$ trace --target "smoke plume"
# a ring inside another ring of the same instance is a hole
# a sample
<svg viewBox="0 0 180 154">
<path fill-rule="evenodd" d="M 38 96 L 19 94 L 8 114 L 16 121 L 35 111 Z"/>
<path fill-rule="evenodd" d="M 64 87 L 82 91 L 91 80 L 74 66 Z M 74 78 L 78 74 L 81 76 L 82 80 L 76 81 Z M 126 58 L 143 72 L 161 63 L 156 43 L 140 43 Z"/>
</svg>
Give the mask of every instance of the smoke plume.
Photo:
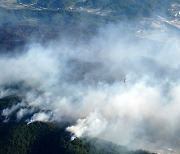
<svg viewBox="0 0 180 154">
<path fill-rule="evenodd" d="M 35 43 L 30 43 L 25 51 L 20 54 L 13 57 L 5 55 L 0 56 L 0 85 L 1 89 L 0 98 L 12 92 L 5 87 L 13 85 L 17 85 L 21 88 L 15 90 L 23 96 L 23 101 L 14 105 L 10 108 L 3 110 L 2 114 L 8 119 L 14 111 L 17 111 L 16 116 L 17 120 L 27 117 L 25 121 L 29 123 L 36 121 L 46 121 L 56 122 L 67 121 L 72 122 L 72 126 L 67 127 L 67 131 L 72 133 L 73 137 L 82 137 L 87 136 L 98 137 L 119 144 L 128 146 L 132 148 L 145 148 L 149 149 L 162 147 L 170 147 L 178 149 L 180 146 L 180 94 L 180 71 L 180 63 L 179 59 L 180 53 L 179 45 L 171 40 L 179 40 L 176 36 L 169 34 L 164 35 L 158 34 L 148 37 L 156 39 L 155 40 L 134 36 L 130 34 L 126 34 L 117 26 L 109 26 L 101 28 L 97 34 L 93 36 L 87 41 L 80 40 L 78 42 L 66 37 L 57 41 L 52 42 L 46 45 Z"/>
</svg>

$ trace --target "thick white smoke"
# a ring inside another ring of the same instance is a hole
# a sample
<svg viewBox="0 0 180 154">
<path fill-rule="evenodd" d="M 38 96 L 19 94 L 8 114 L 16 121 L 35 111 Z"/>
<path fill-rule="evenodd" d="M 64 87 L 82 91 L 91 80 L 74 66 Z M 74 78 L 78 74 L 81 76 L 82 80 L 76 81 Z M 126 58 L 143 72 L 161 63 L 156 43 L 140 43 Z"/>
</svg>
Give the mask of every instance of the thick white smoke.
<svg viewBox="0 0 180 154">
<path fill-rule="evenodd" d="M 168 35 L 156 35 L 156 41 L 145 39 L 141 39 L 135 36 L 123 34 L 118 28 L 110 26 L 105 28 L 86 42 L 70 42 L 71 39 L 66 39 L 54 42 L 45 47 L 43 45 L 31 44 L 29 46 L 28 51 L 14 57 L 1 56 L 0 61 L 0 86 L 2 90 L 7 85 L 20 85 L 23 87 L 20 91 L 24 95 L 24 100 L 19 104 L 12 106 L 12 108 L 3 110 L 2 114 L 8 119 L 12 112 L 18 109 L 16 117 L 19 120 L 28 114 L 32 114 L 30 118 L 24 119 L 30 123 L 34 121 L 49 121 L 60 122 L 66 120 L 73 122 L 77 120 L 76 124 L 67 128 L 75 137 L 93 136 L 105 139 L 122 145 L 126 145 L 135 148 L 148 148 L 171 147 L 176 148 L 180 147 L 180 125 L 179 121 L 180 115 L 180 70 L 180 63 L 179 59 L 180 53 L 179 44 L 171 42 L 178 39 L 174 36 Z M 125 78 L 128 81 L 124 82 Z"/>
</svg>

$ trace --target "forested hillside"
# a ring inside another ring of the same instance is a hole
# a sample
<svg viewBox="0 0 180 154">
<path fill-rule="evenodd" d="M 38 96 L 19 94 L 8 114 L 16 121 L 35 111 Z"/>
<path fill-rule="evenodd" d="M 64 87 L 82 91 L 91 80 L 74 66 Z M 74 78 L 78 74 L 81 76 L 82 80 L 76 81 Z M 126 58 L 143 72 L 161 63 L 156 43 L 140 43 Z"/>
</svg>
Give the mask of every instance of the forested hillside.
<svg viewBox="0 0 180 154">
<path fill-rule="evenodd" d="M 66 131 L 66 127 L 70 124 L 66 123 L 60 123 L 56 124 L 50 123 L 36 122 L 29 124 L 22 121 L 17 122 L 15 115 L 16 112 L 18 112 L 18 109 L 13 111 L 15 116 L 8 117 L 11 119 L 7 122 L 3 122 L 4 118 L 3 116 L 0 116 L 0 153 L 3 154 L 101 154 L 150 154 L 149 152 L 141 150 L 133 151 L 129 150 L 125 147 L 121 146 L 95 138 L 86 138 L 71 140 L 71 134 Z M 13 95 L 11 96 L 7 96 L 0 99 L 0 113 L 5 108 L 10 107 L 16 104 L 22 100 L 22 96 Z"/>
</svg>

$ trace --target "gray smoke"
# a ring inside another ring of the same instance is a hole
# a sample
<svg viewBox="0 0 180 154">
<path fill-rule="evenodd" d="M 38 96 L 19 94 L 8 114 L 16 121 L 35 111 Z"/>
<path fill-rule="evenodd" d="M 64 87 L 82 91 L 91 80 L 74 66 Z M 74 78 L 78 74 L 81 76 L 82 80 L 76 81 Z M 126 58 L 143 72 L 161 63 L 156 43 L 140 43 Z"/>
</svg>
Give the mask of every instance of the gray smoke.
<svg viewBox="0 0 180 154">
<path fill-rule="evenodd" d="M 171 40 L 179 40 L 176 36 L 168 34 L 164 35 L 156 33 L 156 37 L 150 35 L 149 38 L 155 38 L 156 41 L 144 38 L 144 39 L 128 34 L 124 34 L 119 28 L 119 26 L 114 26 L 110 25 L 99 30 L 99 33 L 94 36 L 88 41 L 73 42 L 72 38 L 67 38 L 52 42 L 46 47 L 41 44 L 33 43 L 29 44 L 28 50 L 21 54 L 14 57 L 0 56 L 0 86 L 2 91 L 6 85 L 21 85 L 26 88 L 22 90 L 24 97 L 23 102 L 15 105 L 8 109 L 3 110 L 2 114 L 8 119 L 13 111 L 19 109 L 16 116 L 18 121 L 29 113 L 33 115 L 25 120 L 29 123 L 36 121 L 43 121 L 60 122 L 64 120 L 73 121 L 78 121 L 73 126 L 69 126 L 66 130 L 71 132 L 74 137 L 92 136 L 101 138 L 119 144 L 128 146 L 132 148 L 138 148 L 157 149 L 161 147 L 170 147 L 178 149 L 180 146 L 180 124 L 179 120 L 180 116 L 180 79 L 180 63 L 179 59 L 180 53 L 179 44 Z M 3 90 L 0 96 L 3 97 Z"/>
</svg>

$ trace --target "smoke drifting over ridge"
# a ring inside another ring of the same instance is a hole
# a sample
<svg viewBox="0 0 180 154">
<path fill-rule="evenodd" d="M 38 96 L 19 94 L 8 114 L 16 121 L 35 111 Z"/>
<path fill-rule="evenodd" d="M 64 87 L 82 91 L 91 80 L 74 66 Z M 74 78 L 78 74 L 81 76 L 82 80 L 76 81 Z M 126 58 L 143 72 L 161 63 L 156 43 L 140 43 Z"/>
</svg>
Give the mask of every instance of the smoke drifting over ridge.
<svg viewBox="0 0 180 154">
<path fill-rule="evenodd" d="M 17 121 L 29 114 L 33 115 L 25 120 L 29 123 L 36 121 L 51 121 L 55 122 L 68 121 L 77 121 L 74 126 L 69 126 L 66 130 L 73 133 L 74 137 L 92 136 L 102 138 L 122 145 L 126 145 L 133 148 L 148 148 L 169 147 L 178 148 L 180 145 L 180 125 L 179 121 L 180 115 L 180 94 L 180 79 L 179 44 L 174 43 L 167 41 L 175 38 L 175 36 L 167 35 L 165 40 L 164 35 L 157 35 L 158 39 L 164 41 L 152 41 L 124 34 L 115 26 L 109 26 L 104 28 L 87 42 L 73 43 L 70 38 L 52 42 L 45 47 L 41 44 L 37 44 L 33 43 L 29 44 L 28 50 L 14 57 L 1 56 L 0 61 L 0 66 L 1 72 L 0 77 L 1 97 L 15 91 L 11 90 L 3 92 L 4 86 L 17 85 L 21 85 L 19 92 L 23 93 L 24 98 L 23 101 L 7 109 L 3 110 L 2 114 L 8 119 L 13 111 L 17 110 Z M 126 78 L 127 82 L 122 81 Z"/>
</svg>

